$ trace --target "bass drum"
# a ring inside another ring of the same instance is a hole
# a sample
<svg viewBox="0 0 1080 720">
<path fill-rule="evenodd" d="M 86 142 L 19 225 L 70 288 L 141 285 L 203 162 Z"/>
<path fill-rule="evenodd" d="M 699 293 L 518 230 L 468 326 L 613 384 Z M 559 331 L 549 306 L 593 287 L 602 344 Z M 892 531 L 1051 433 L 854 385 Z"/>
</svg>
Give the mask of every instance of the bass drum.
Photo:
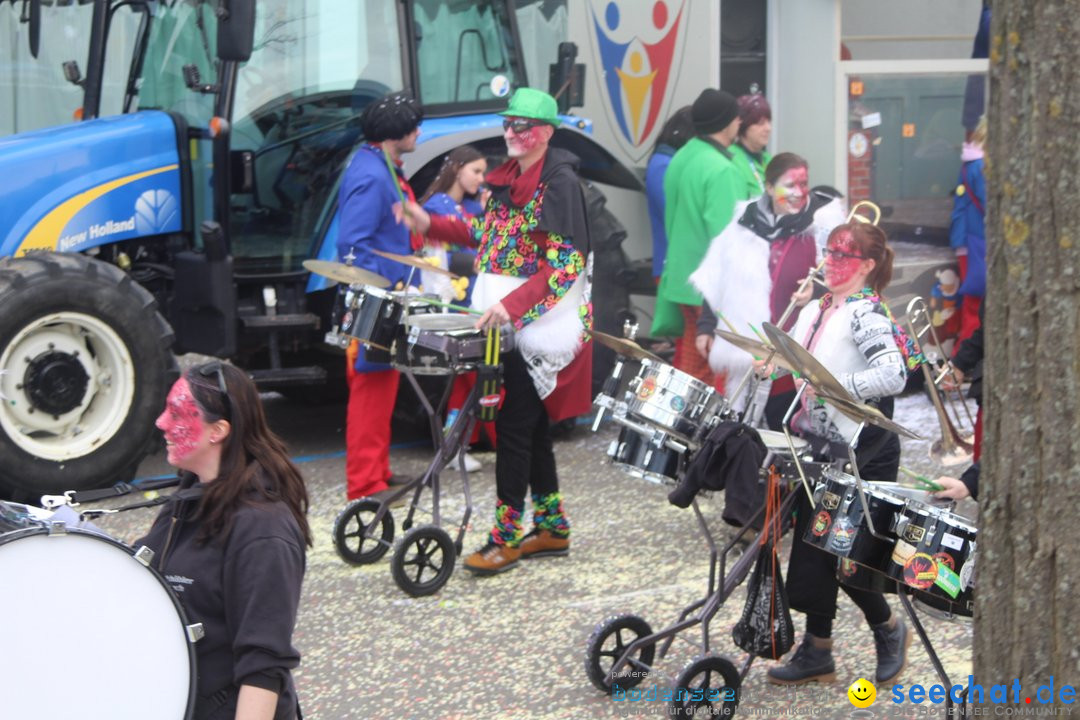
<svg viewBox="0 0 1080 720">
<path fill-rule="evenodd" d="M 192 637 L 198 628 L 190 628 L 173 592 L 156 571 L 144 565 L 132 548 L 96 532 L 71 528 L 57 532 L 48 523 L 0 534 L 0 577 L 4 577 L 5 591 L 0 594 L 0 617 L 5 618 L 3 652 L 0 656 L 0 677 L 4 678 L 3 718 L 53 717 L 86 720 L 188 720 L 194 713 L 196 670 Z"/>
</svg>

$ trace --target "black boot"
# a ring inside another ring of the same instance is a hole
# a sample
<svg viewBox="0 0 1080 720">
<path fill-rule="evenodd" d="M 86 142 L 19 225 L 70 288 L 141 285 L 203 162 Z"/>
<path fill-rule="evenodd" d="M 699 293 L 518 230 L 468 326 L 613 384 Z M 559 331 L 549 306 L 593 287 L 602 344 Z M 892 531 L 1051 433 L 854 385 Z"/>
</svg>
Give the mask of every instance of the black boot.
<svg viewBox="0 0 1080 720">
<path fill-rule="evenodd" d="M 812 681 L 831 682 L 836 680 L 835 666 L 831 652 L 832 640 L 819 638 L 807 633 L 799 646 L 786 664 L 770 668 L 766 676 L 770 683 L 785 685 L 801 685 Z"/>
<path fill-rule="evenodd" d="M 902 618 L 894 615 L 887 622 L 871 626 L 874 637 L 877 659 L 877 665 L 875 673 L 875 684 L 879 686 L 891 684 L 901 673 L 906 663 L 907 653 L 912 639 L 911 634 Z"/>
</svg>

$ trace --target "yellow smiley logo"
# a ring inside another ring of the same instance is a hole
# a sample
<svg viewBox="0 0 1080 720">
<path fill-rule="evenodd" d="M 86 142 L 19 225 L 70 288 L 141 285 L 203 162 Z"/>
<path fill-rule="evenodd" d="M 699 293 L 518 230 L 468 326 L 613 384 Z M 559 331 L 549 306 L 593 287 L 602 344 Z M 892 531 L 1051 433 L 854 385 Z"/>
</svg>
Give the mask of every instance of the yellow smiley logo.
<svg viewBox="0 0 1080 720">
<path fill-rule="evenodd" d="M 876 697 L 876 689 L 870 682 L 862 678 L 861 677 L 848 688 L 848 698 L 852 705 L 858 708 L 866 708 L 873 704 Z"/>
</svg>

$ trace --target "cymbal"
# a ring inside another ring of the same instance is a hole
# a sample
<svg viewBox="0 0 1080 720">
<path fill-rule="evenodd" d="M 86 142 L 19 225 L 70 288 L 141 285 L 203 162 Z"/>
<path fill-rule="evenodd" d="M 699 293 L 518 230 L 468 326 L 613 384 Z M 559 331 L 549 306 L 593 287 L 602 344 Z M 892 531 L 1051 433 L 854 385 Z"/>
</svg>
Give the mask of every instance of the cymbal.
<svg viewBox="0 0 1080 720">
<path fill-rule="evenodd" d="M 659 363 L 665 363 L 663 359 L 642 347 L 633 340 L 618 337 L 596 330 L 589 330 L 594 339 L 600 344 L 611 349 L 620 355 L 640 360 L 645 359 Z"/>
<path fill-rule="evenodd" d="M 834 398 L 845 399 L 850 402 L 855 402 L 846 389 L 814 356 L 780 328 L 767 322 L 762 325 L 766 335 L 776 348 L 787 360 L 791 368 L 812 385 L 819 396 L 826 395 Z"/>
<path fill-rule="evenodd" d="M 770 362 L 789 371 L 793 369 L 787 359 L 773 347 L 753 338 L 716 328 L 715 332 L 717 336 L 752 355 L 757 359 L 765 360 L 770 357 Z"/>
<path fill-rule="evenodd" d="M 382 276 L 359 267 L 346 265 L 338 262 L 310 259 L 302 263 L 304 269 L 340 283 L 366 285 L 381 288 L 385 288 L 391 285 L 390 281 Z"/>
<path fill-rule="evenodd" d="M 452 331 L 473 329 L 478 318 L 472 315 L 459 313 L 423 313 L 404 316 L 404 325 L 412 326 L 427 330 L 444 331 Z"/>
<path fill-rule="evenodd" d="M 918 440 L 924 439 L 920 435 L 902 426 L 883 415 L 879 409 L 869 405 L 848 399 L 837 398 L 819 394 L 818 397 L 835 407 L 837 411 L 856 422 L 871 424 L 905 437 Z"/>
<path fill-rule="evenodd" d="M 436 265 L 430 263 L 421 257 L 410 255 L 403 255 L 372 249 L 371 252 L 381 257 L 422 270 L 441 275 L 447 276 L 453 279 L 458 279 L 459 276 Z"/>
</svg>

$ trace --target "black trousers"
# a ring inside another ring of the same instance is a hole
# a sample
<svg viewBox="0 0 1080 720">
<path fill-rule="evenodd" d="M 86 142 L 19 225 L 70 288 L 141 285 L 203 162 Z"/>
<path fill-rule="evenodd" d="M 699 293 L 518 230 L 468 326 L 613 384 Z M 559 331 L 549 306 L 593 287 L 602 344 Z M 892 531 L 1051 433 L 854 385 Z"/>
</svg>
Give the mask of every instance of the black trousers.
<svg viewBox="0 0 1080 720">
<path fill-rule="evenodd" d="M 505 398 L 496 419 L 496 486 L 498 499 L 519 511 L 523 511 L 527 492 L 532 492 L 544 495 L 559 491 L 554 452 L 549 432 L 549 420 L 546 409 L 534 386 L 524 359 L 516 350 L 503 356 L 503 381 L 505 389 Z"/>
<path fill-rule="evenodd" d="M 840 584 L 837 578 L 838 557 L 825 552 L 803 541 L 813 513 L 805 493 L 800 487 L 796 521 L 788 569 L 787 584 L 790 606 L 795 610 L 828 618 L 835 617 L 838 589 L 842 589 L 864 613 L 871 622 L 882 622 L 889 617 L 888 605 L 881 594 L 852 588 Z M 900 444 L 897 435 L 869 425 L 862 433 L 856 453 L 860 475 L 864 480 L 895 481 L 900 459 Z M 881 409 L 888 416 L 892 416 L 892 403 L 890 397 L 887 404 L 883 402 Z"/>
</svg>

